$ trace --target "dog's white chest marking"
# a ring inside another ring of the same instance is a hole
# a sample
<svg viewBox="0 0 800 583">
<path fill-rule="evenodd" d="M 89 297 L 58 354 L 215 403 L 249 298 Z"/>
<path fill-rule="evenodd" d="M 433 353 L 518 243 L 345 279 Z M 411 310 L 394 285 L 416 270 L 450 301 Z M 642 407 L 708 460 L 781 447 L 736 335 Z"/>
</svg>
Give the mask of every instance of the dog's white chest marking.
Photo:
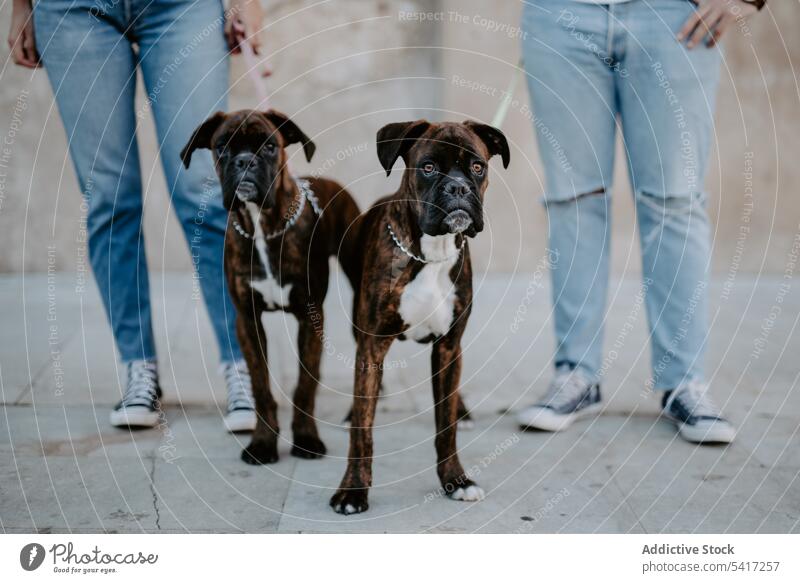
<svg viewBox="0 0 800 583">
<path fill-rule="evenodd" d="M 262 265 L 266 274 L 264 279 L 250 281 L 251 288 L 260 293 L 264 301 L 269 309 L 274 309 L 288 307 L 291 284 L 280 286 L 271 269 L 267 252 L 267 246 L 260 220 L 260 208 L 252 202 L 247 202 L 246 206 L 252 220 L 254 227 L 253 239 Z"/>
<path fill-rule="evenodd" d="M 449 234 L 440 236 L 423 235 L 421 239 L 422 256 L 427 260 L 434 261 L 449 258 L 445 261 L 426 264 L 413 280 L 407 284 L 401 295 L 399 309 L 399 313 L 403 320 L 409 327 L 404 333 L 413 340 L 421 340 L 431 335 L 440 336 L 444 335 L 449 331 L 453 318 L 455 295 L 454 285 L 450 278 L 449 274 L 459 255 L 455 244 L 455 235 Z"/>
</svg>

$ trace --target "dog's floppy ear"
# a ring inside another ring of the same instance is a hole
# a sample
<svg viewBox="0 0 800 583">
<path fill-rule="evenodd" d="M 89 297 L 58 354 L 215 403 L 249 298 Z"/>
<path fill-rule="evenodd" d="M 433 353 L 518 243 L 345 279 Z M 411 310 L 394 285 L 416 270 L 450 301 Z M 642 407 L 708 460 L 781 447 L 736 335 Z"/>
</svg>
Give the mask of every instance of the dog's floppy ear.
<svg viewBox="0 0 800 583">
<path fill-rule="evenodd" d="M 211 149 L 211 139 L 214 133 L 219 127 L 226 117 L 225 113 L 221 111 L 217 111 L 196 128 L 186 145 L 180 153 L 181 158 L 185 167 L 189 168 L 192 155 L 195 149 Z"/>
<path fill-rule="evenodd" d="M 492 126 L 468 120 L 463 123 L 479 137 L 485 144 L 491 156 L 500 154 L 504 168 L 508 167 L 510 160 L 510 153 L 508 143 L 504 134 L 498 129 Z"/>
<path fill-rule="evenodd" d="M 272 109 L 262 113 L 277 128 L 287 145 L 298 143 L 302 144 L 306 159 L 310 162 L 315 152 L 316 147 L 313 141 L 290 119 L 284 114 Z"/>
<path fill-rule="evenodd" d="M 377 134 L 377 152 L 379 160 L 387 175 L 390 175 L 393 166 L 398 157 L 405 157 L 414 142 L 430 127 L 430 123 L 424 119 L 410 122 L 391 123 L 381 128 Z"/>
</svg>

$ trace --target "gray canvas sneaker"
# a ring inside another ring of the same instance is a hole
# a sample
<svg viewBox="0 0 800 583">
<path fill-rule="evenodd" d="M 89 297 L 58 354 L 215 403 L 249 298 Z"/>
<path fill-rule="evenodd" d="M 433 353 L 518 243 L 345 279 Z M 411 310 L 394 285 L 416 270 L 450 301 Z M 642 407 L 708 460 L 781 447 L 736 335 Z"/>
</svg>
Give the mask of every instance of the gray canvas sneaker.
<svg viewBox="0 0 800 583">
<path fill-rule="evenodd" d="M 226 383 L 228 393 L 226 414 L 223 420 L 226 430 L 232 433 L 254 431 L 256 423 L 256 416 L 251 379 L 245 360 L 238 361 L 225 363 L 220 367 Z"/>
<path fill-rule="evenodd" d="M 158 381 L 157 365 L 155 361 L 135 360 L 126 364 L 126 388 L 122 399 L 112 410 L 110 414 L 110 423 L 117 427 L 154 427 L 159 423 L 160 405 L 159 400 L 162 394 Z"/>
<path fill-rule="evenodd" d="M 517 413 L 517 420 L 523 429 L 535 429 L 554 432 L 561 431 L 568 428 L 576 419 L 596 413 L 601 409 L 601 397 L 599 384 L 591 382 L 579 369 L 572 369 L 568 366 L 561 366 L 557 371 L 555 377 L 552 381 L 546 394 L 539 401 Z"/>
<path fill-rule="evenodd" d="M 700 444 L 715 443 L 729 443 L 733 441 L 736 432 L 734 426 L 724 418 L 720 410 L 714 403 L 707 394 L 707 386 L 695 381 L 691 381 L 664 395 L 663 404 L 663 415 L 677 425 L 679 433 L 687 441 Z"/>
</svg>

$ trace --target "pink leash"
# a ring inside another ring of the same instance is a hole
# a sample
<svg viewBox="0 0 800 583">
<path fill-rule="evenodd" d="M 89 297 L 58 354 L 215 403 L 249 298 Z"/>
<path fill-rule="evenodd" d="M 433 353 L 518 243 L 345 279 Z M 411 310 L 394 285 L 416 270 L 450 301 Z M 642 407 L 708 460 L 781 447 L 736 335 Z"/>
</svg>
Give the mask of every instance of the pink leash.
<svg viewBox="0 0 800 583">
<path fill-rule="evenodd" d="M 246 31 L 244 26 L 240 20 L 235 19 L 232 24 L 234 37 L 243 56 L 247 68 L 247 72 L 258 96 L 260 101 L 257 107 L 266 106 L 268 99 L 268 95 L 265 83 L 263 78 L 271 75 L 271 70 L 265 66 L 262 70 L 262 64 L 255 53 L 246 36 Z"/>
<path fill-rule="evenodd" d="M 254 87 L 259 100 L 258 108 L 262 107 L 266 108 L 268 100 L 268 92 L 262 74 L 259 72 L 262 64 L 253 50 L 250 44 L 245 39 L 239 46 L 242 52 L 247 70 L 247 73 Z"/>
<path fill-rule="evenodd" d="M 261 62 L 245 38 L 239 44 L 245 63 L 247 69 L 247 73 L 254 87 L 259 100 L 257 107 L 259 109 L 268 109 L 268 94 L 264 77 L 271 75 L 271 70 Z M 317 213 L 320 214 L 321 212 L 316 204 L 314 198 L 313 204 Z"/>
</svg>

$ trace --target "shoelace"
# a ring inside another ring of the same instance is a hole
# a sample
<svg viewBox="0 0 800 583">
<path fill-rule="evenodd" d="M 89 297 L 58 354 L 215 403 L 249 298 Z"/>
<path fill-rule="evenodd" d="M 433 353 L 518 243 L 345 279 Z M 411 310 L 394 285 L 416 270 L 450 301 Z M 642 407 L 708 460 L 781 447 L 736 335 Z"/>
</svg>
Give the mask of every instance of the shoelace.
<svg viewBox="0 0 800 583">
<path fill-rule="evenodd" d="M 227 408 L 229 412 L 238 409 L 254 409 L 254 402 L 252 394 L 252 387 L 251 380 L 245 361 L 229 362 L 224 365 L 222 370 L 228 390 L 228 401 Z"/>
<path fill-rule="evenodd" d="M 695 381 L 692 381 L 675 390 L 670 396 L 666 405 L 667 410 L 671 407 L 672 402 L 676 400 L 693 416 L 719 417 L 720 410 L 707 394 L 707 386 L 701 383 Z"/>
<path fill-rule="evenodd" d="M 154 362 L 138 360 L 129 362 L 127 366 L 127 386 L 122 401 L 123 407 L 134 406 L 142 406 L 151 407 L 158 398 L 158 383 L 157 368 Z"/>
<path fill-rule="evenodd" d="M 556 409 L 579 398 L 586 390 L 589 383 L 578 371 L 573 370 L 571 371 L 560 371 L 553 380 L 542 402 L 542 404 Z"/>
</svg>

